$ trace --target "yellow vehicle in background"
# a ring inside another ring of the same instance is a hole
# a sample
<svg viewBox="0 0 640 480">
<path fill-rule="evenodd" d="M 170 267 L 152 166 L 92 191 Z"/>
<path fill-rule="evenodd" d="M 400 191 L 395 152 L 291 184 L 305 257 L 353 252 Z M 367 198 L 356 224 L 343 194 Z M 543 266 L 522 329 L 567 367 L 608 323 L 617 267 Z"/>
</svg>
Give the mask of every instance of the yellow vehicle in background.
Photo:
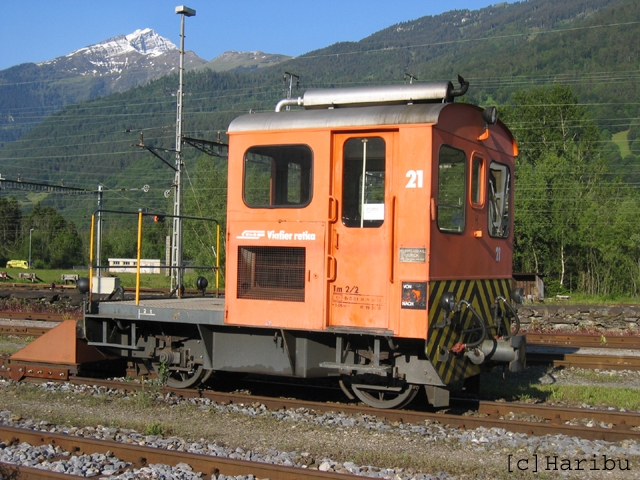
<svg viewBox="0 0 640 480">
<path fill-rule="evenodd" d="M 7 262 L 6 267 L 7 268 L 20 268 L 27 269 L 29 268 L 28 263 L 27 261 L 23 260 L 11 260 Z"/>
</svg>

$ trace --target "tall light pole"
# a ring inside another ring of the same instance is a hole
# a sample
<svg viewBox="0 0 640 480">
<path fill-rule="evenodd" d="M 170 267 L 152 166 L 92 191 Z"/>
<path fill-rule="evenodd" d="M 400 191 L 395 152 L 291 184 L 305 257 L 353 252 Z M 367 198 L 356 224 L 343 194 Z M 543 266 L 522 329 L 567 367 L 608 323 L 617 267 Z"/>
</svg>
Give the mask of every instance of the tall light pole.
<svg viewBox="0 0 640 480">
<path fill-rule="evenodd" d="M 31 228 L 29 232 L 29 249 L 28 262 L 28 266 L 31 267 L 31 263 L 32 239 L 32 232 L 34 229 L 35 228 Z"/>
<path fill-rule="evenodd" d="M 182 193 L 182 171 L 183 167 L 182 142 L 183 85 L 184 63 L 184 35 L 185 17 L 195 16 L 196 11 L 183 5 L 175 7 L 175 13 L 181 15 L 181 32 L 180 53 L 179 76 L 179 88 L 177 98 L 176 143 L 176 168 L 174 182 L 175 189 L 174 198 L 173 222 L 171 256 L 171 289 L 176 288 L 179 296 L 181 295 L 180 288 L 183 284 L 183 271 L 182 267 L 183 253 L 183 225 L 180 217 L 181 213 Z"/>
</svg>

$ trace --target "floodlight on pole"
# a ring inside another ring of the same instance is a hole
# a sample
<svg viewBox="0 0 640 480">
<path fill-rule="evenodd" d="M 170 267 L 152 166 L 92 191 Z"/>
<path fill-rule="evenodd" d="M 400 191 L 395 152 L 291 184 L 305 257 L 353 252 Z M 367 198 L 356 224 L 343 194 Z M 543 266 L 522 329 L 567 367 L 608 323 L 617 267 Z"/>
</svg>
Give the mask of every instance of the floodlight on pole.
<svg viewBox="0 0 640 480">
<path fill-rule="evenodd" d="M 195 9 L 192 9 L 183 5 L 175 7 L 175 13 L 184 15 L 188 17 L 195 16 L 196 12 Z"/>
<path fill-rule="evenodd" d="M 177 98 L 176 143 L 175 177 L 174 182 L 175 187 L 174 196 L 173 225 L 172 236 L 171 259 L 171 288 L 176 288 L 179 296 L 181 295 L 181 287 L 183 283 L 183 271 L 182 267 L 183 257 L 183 225 L 181 216 L 182 202 L 182 172 L 183 168 L 182 143 L 183 90 L 184 56 L 185 51 L 184 46 L 184 36 L 185 17 L 195 16 L 195 10 L 183 5 L 175 7 L 175 13 L 181 15 L 181 30 L 180 53 L 179 78 L 179 88 Z"/>
</svg>

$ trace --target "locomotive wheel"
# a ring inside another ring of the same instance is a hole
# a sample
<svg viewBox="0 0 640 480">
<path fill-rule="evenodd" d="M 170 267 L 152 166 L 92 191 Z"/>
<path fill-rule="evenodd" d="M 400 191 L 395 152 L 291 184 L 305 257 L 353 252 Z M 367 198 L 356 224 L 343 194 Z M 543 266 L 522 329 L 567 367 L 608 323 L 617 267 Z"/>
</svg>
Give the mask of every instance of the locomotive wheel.
<svg viewBox="0 0 640 480">
<path fill-rule="evenodd" d="M 373 384 L 354 383 L 352 379 L 343 379 L 345 384 L 349 386 L 352 392 L 363 402 L 372 407 L 384 409 L 395 408 L 401 408 L 407 405 L 414 399 L 418 392 L 418 386 L 404 383 L 401 387 L 395 387 Z"/>
<path fill-rule="evenodd" d="M 214 370 L 205 370 L 203 375 L 201 379 L 200 380 L 200 384 L 203 384 L 207 382 L 214 372 Z"/>
<path fill-rule="evenodd" d="M 207 380 L 210 376 L 213 370 L 205 370 L 202 365 L 198 365 L 194 370 L 187 371 L 175 369 L 168 367 L 168 371 L 166 375 L 166 385 L 173 388 L 189 388 Z M 159 363 L 154 363 L 153 365 L 157 373 L 159 373 L 161 369 Z"/>
</svg>

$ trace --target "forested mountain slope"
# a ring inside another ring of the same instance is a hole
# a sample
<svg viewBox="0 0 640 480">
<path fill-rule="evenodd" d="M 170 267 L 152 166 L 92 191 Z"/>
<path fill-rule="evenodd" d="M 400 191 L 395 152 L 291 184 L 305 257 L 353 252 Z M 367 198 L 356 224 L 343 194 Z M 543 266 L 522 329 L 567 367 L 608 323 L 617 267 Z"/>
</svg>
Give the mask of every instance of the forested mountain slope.
<svg viewBox="0 0 640 480">
<path fill-rule="evenodd" d="M 253 73 L 201 71 L 187 74 L 185 80 L 185 130 L 188 135 L 214 139 L 224 132 L 231 119 L 250 110 L 270 110 L 285 93 L 282 87 L 282 71 L 291 71 L 301 76 L 301 88 L 402 82 L 405 71 L 415 75 L 421 81 L 454 80 L 459 73 L 472 83 L 466 99 L 483 104 L 506 105 L 515 90 L 558 82 L 571 85 L 583 103 L 588 103 L 598 125 L 612 133 L 628 129 L 632 119 L 638 117 L 638 77 L 640 14 L 636 1 L 625 0 L 556 2 L 549 0 L 532 1 L 497 5 L 476 11 L 460 10 L 394 25 L 360 41 L 339 43 L 272 67 L 266 67 Z M 52 116 L 19 140 L 5 144 L 0 151 L 0 173 L 6 177 L 59 184 L 63 180 L 68 185 L 95 189 L 100 182 L 125 203 L 143 207 L 165 205 L 162 194 L 172 183 L 172 172 L 161 162 L 147 152 L 132 147 L 143 135 L 145 143 L 172 149 L 175 137 L 175 110 L 177 77 L 171 75 L 128 91 L 70 106 Z M 52 196 L 44 202 L 63 209 L 77 221 L 95 206 L 75 197 L 68 201 L 65 197 Z M 144 183 L 152 186 L 150 193 L 126 192 L 117 189 L 140 188 Z M 186 154 L 188 162 L 198 158 L 195 152 Z"/>
<path fill-rule="evenodd" d="M 17 139 L 46 118 L 50 114 L 68 105 L 127 90 L 176 71 L 179 65 L 179 49 L 167 39 L 160 36 L 154 30 L 147 28 L 128 35 L 120 35 L 45 62 L 37 63 L 25 63 L 0 71 L 0 145 Z M 192 52 L 185 52 L 185 68 L 193 68 L 207 63 Z"/>
</svg>

